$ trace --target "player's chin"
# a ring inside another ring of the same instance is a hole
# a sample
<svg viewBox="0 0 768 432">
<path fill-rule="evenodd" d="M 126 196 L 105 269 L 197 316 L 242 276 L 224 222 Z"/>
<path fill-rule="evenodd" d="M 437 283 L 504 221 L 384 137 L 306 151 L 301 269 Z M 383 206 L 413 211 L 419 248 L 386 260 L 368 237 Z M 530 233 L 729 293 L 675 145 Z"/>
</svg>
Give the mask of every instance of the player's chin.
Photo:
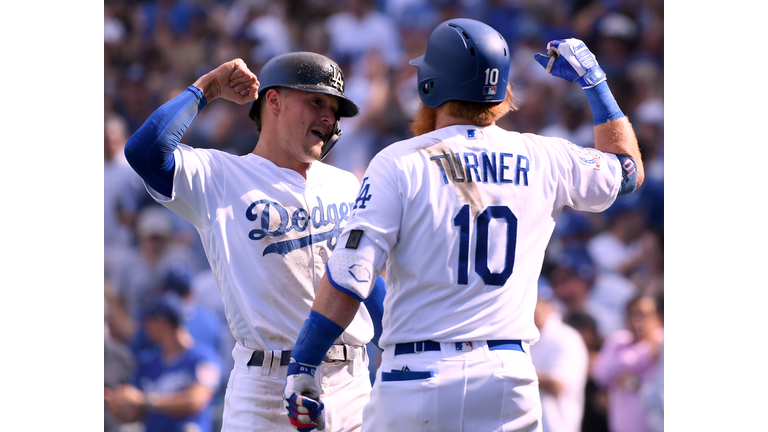
<svg viewBox="0 0 768 432">
<path fill-rule="evenodd" d="M 324 142 L 316 138 L 308 141 L 308 145 L 304 149 L 304 153 L 308 156 L 314 160 L 319 160 L 322 152 L 322 148 L 324 144 Z"/>
</svg>

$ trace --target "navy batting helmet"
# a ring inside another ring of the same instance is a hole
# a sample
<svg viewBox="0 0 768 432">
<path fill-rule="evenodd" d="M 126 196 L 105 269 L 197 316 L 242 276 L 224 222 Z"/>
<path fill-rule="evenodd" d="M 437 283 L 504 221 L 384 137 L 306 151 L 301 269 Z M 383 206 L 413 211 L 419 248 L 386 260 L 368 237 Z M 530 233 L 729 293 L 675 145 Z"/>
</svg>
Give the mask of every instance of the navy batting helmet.
<svg viewBox="0 0 768 432">
<path fill-rule="evenodd" d="M 257 75 L 260 85 L 258 94 L 259 98 L 251 104 L 248 115 L 253 121 L 259 114 L 259 108 L 263 95 L 268 89 L 276 87 L 285 87 L 304 91 L 328 94 L 339 98 L 339 108 L 336 114 L 336 121 L 331 134 L 327 137 L 319 160 L 323 160 L 330 150 L 342 134 L 338 121 L 339 117 L 353 117 L 359 114 L 359 107 L 344 95 L 345 82 L 343 73 L 339 65 L 329 58 L 320 54 L 309 52 L 294 52 L 277 56 L 266 62 Z"/>
<path fill-rule="evenodd" d="M 459 18 L 446 21 L 437 26 L 429 37 L 425 55 L 409 61 L 410 65 L 418 67 L 418 94 L 426 107 L 435 108 L 449 100 L 489 103 L 505 101 L 510 67 L 510 53 L 507 43 L 500 33 L 486 24 L 472 19 Z"/>
</svg>

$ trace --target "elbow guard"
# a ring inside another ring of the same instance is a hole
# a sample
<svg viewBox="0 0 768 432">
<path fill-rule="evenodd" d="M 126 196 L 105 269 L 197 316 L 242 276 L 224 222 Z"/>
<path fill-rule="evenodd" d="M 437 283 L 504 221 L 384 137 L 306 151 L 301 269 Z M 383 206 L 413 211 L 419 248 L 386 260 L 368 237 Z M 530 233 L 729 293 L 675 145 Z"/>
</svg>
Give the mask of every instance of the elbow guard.
<svg viewBox="0 0 768 432">
<path fill-rule="evenodd" d="M 634 191 L 637 186 L 637 170 L 635 162 L 633 158 L 629 156 L 620 155 L 616 155 L 621 165 L 622 173 L 622 177 L 621 186 L 618 195 L 620 197 L 628 194 Z"/>
<path fill-rule="evenodd" d="M 339 244 L 346 244 L 344 248 L 337 247 L 331 257 L 326 264 L 326 273 L 332 286 L 338 290 L 347 294 L 362 302 L 366 301 L 373 290 L 378 277 L 387 255 L 385 251 L 364 235 L 362 230 L 353 230 L 349 233 L 344 233 L 339 239 Z"/>
</svg>

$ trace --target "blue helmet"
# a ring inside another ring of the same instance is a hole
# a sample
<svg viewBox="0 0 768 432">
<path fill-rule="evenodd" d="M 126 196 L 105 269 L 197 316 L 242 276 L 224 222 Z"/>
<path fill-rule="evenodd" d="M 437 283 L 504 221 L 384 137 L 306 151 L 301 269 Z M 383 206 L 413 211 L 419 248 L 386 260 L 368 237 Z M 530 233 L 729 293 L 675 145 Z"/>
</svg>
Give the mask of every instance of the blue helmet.
<svg viewBox="0 0 768 432">
<path fill-rule="evenodd" d="M 408 64 L 418 67 L 418 93 L 425 106 L 435 108 L 449 100 L 489 103 L 501 102 L 505 100 L 510 67 L 510 53 L 507 43 L 500 33 L 486 24 L 476 20 L 462 18 L 445 21 L 436 27 L 429 37 L 425 55 L 411 60 Z"/>
<path fill-rule="evenodd" d="M 575 245 L 567 248 L 558 255 L 555 260 L 554 266 L 568 271 L 586 281 L 591 285 L 595 282 L 597 274 L 597 268 L 587 249 L 581 245 Z"/>
</svg>

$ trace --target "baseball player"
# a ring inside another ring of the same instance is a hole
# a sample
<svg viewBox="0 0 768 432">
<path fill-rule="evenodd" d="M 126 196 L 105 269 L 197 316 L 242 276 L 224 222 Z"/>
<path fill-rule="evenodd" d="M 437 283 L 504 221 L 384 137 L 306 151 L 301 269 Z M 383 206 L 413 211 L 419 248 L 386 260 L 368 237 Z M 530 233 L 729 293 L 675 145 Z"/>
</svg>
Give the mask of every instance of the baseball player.
<svg viewBox="0 0 768 432">
<path fill-rule="evenodd" d="M 151 197 L 196 226 L 224 303 L 228 324 L 236 343 L 232 352 L 234 360 L 226 391 L 221 430 L 291 431 L 296 419 L 288 419 L 281 400 L 292 347 L 311 306 L 328 258 L 337 245 L 340 232 L 350 216 L 359 182 L 354 175 L 321 162 L 341 134 L 339 118 L 358 115 L 359 107 L 344 95 L 344 76 L 338 65 L 327 57 L 315 53 L 299 52 L 280 55 L 267 62 L 256 77 L 240 58 L 222 64 L 155 111 L 127 142 L 125 153 L 131 165 L 142 178 Z M 381 320 L 381 294 L 378 300 L 359 307 L 349 327 L 327 349 L 315 376 L 314 411 L 326 408 L 325 426 L 328 431 L 352 431 L 360 429 L 363 408 L 371 391 L 366 346 L 374 334 L 374 323 Z M 253 153 L 240 156 L 216 150 L 192 148 L 179 142 L 190 124 L 206 105 L 219 98 L 241 104 L 251 102 L 249 113 L 261 135 Z"/>
<path fill-rule="evenodd" d="M 634 191 L 643 181 L 642 163 L 633 130 L 613 98 L 596 59 L 581 41 L 574 39 L 550 41 L 546 55 L 535 57 L 553 75 L 579 83 L 588 95 L 594 117 L 597 150 L 581 148 L 565 140 L 503 130 L 494 123 L 514 107 L 508 82 L 511 53 L 503 37 L 489 25 L 470 19 L 454 19 L 442 23 L 430 34 L 425 55 L 409 62 L 418 68 L 418 91 L 423 105 L 413 125 L 415 138 L 394 143 L 375 155 L 366 171 L 350 219 L 329 262 L 311 312 L 294 347 L 285 389 L 286 399 L 303 400 L 302 394 L 315 391 L 309 374 L 320 365 L 325 350 L 352 321 L 361 301 L 367 300 L 377 274 L 386 263 L 386 293 L 381 341 L 382 360 L 364 416 L 363 431 L 541 431 L 541 410 L 537 378 L 528 347 L 540 337 L 533 318 L 544 252 L 563 207 L 595 212 L 607 209 L 618 196 Z"/>
</svg>

